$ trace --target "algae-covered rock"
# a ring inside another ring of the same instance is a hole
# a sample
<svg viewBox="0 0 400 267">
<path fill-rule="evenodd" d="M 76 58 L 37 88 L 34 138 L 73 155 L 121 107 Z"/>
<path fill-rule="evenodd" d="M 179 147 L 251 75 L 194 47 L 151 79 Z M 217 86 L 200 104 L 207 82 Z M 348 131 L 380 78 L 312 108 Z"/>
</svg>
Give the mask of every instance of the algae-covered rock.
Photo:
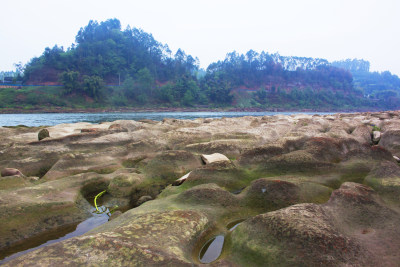
<svg viewBox="0 0 400 267">
<path fill-rule="evenodd" d="M 130 196 L 135 187 L 143 181 L 143 176 L 139 174 L 133 173 L 122 173 L 113 178 L 110 182 L 108 186 L 107 192 L 116 197 L 126 197 Z"/>
<path fill-rule="evenodd" d="M 395 266 L 400 260 L 398 253 L 400 246 L 399 221 L 400 193 L 400 168 L 393 156 L 400 156 L 400 120 L 398 112 L 372 113 L 321 115 L 308 115 L 302 114 L 255 117 L 186 120 L 166 119 L 162 122 L 150 121 L 120 121 L 97 124 L 84 123 L 66 124 L 48 127 L 53 137 L 37 141 L 38 128 L 20 127 L 8 128 L 0 127 L 0 170 L 12 166 L 28 176 L 8 176 L 0 178 L 0 216 L 7 220 L 0 220 L 0 250 L 11 247 L 25 239 L 77 223 L 90 216 L 93 209 L 88 200 L 106 189 L 108 193 L 100 199 L 112 207 L 116 204 L 122 206 L 110 221 L 84 235 L 41 248 L 8 262 L 8 266 L 28 265 L 47 266 L 59 265 L 122 266 L 195 266 L 200 264 L 199 251 L 207 241 L 218 235 L 223 236 L 225 241 L 220 257 L 210 266 Z M 381 128 L 382 135 L 378 145 L 373 142 L 371 133 L 374 126 Z M 205 154 L 219 153 L 222 160 L 202 162 L 201 156 Z M 227 225 L 241 223 L 233 229 Z"/>
<path fill-rule="evenodd" d="M 234 206 L 239 204 L 239 200 L 234 195 L 227 191 L 222 189 L 218 185 L 214 184 L 202 184 L 204 185 L 199 185 L 185 191 L 179 195 L 178 200 L 183 201 L 187 203 L 191 203 L 210 206 L 216 205 L 229 206 Z"/>
<path fill-rule="evenodd" d="M 16 175 L 12 176 L 0 177 L 0 190 L 10 189 L 23 187 L 25 186 L 29 186 L 30 184 L 25 178 L 19 175 Z"/>
<path fill-rule="evenodd" d="M 365 253 L 357 242 L 339 232 L 331 223 L 330 218 L 324 211 L 322 207 L 314 204 L 299 204 L 281 210 L 259 215 L 241 224 L 232 234 L 232 258 L 243 266 L 315 266 L 322 265 L 335 266 L 346 264 L 368 263 L 368 258 Z"/>
<path fill-rule="evenodd" d="M 40 141 L 46 138 L 50 137 L 49 131 L 47 129 L 43 129 L 39 131 L 38 136 L 38 140 Z"/>
<path fill-rule="evenodd" d="M 248 184 L 248 178 L 246 172 L 238 168 L 230 161 L 221 161 L 205 165 L 201 167 L 194 169 L 187 178 L 184 185 L 190 187 L 201 184 L 214 183 L 222 187 L 226 188 L 230 190 L 238 189 L 242 188 Z"/>
<path fill-rule="evenodd" d="M 104 189 L 111 178 L 93 173 L 85 173 L 61 179 L 27 186 L 18 188 L 12 188 L 12 190 L 0 190 L 0 217 L 4 218 L 7 217 L 7 220 L 0 220 L 0 249 L 12 246 L 28 237 L 36 236 L 50 230 L 80 222 L 92 215 L 89 211 L 90 207 L 89 203 L 83 198 L 87 193 Z"/>
<path fill-rule="evenodd" d="M 144 203 L 153 199 L 151 196 L 145 195 L 147 196 L 141 196 L 136 203 L 137 206 L 139 206 Z"/>
<path fill-rule="evenodd" d="M 400 205 L 400 167 L 398 163 L 386 161 L 381 163 L 371 170 L 371 171 L 365 178 L 365 183 L 372 187 L 378 192 L 380 193 L 385 200 L 392 201 L 398 205 Z"/>
<path fill-rule="evenodd" d="M 321 265 L 332 266 L 373 266 L 377 264 L 392 266 L 399 258 L 395 251 L 400 245 L 386 243 L 400 235 L 400 230 L 386 226 L 391 223 L 400 222 L 400 214 L 389 208 L 381 201 L 379 197 L 371 188 L 355 183 L 344 183 L 340 189 L 334 191 L 328 203 L 323 205 L 309 204 L 299 204 L 283 209 L 259 215 L 248 220 L 237 227 L 232 234 L 232 253 L 228 256 L 230 260 L 244 266 L 317 266 Z M 385 247 L 385 249 L 377 251 L 377 247 Z M 380 236 L 374 235 L 375 232 L 379 232 Z"/>
<path fill-rule="evenodd" d="M 299 187 L 292 183 L 280 180 L 270 180 L 265 178 L 263 179 L 258 179 L 252 182 L 250 186 L 242 193 L 244 196 L 243 200 L 249 207 L 266 210 L 274 210 L 280 208 L 289 206 L 295 204 L 299 202 Z"/>
<path fill-rule="evenodd" d="M 203 213 L 194 211 L 166 211 L 164 212 L 153 212 L 136 215 L 132 212 L 125 213 L 107 224 L 81 237 L 77 237 L 42 248 L 6 263 L 5 266 L 15 266 L 27 264 L 34 266 L 82 265 L 111 266 L 193 266 L 191 259 L 191 249 L 194 245 L 198 236 L 208 223 L 208 219 Z"/>
<path fill-rule="evenodd" d="M 201 166 L 200 158 L 196 156 L 190 152 L 179 150 L 172 150 L 159 153 L 154 158 L 150 160 L 144 168 L 144 172 L 150 177 L 160 177 L 172 183 L 175 179 L 188 172 L 196 168 Z"/>
<path fill-rule="evenodd" d="M 283 147 L 274 145 L 270 145 L 268 146 L 258 147 L 251 149 L 249 149 L 243 152 L 240 157 L 240 163 L 243 165 L 259 164 L 267 161 L 271 158 L 275 156 L 280 155 L 284 153 L 284 151 Z"/>
</svg>

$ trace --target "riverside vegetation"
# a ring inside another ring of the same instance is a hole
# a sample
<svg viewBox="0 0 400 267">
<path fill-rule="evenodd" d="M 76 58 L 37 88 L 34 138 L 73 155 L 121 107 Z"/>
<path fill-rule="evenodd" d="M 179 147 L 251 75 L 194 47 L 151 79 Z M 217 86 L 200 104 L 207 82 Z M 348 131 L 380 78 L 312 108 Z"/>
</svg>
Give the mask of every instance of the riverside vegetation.
<svg viewBox="0 0 400 267">
<path fill-rule="evenodd" d="M 247 108 L 291 110 L 308 109 L 329 111 L 330 110 L 397 109 L 400 105 L 400 79 L 389 72 L 378 73 L 369 71 L 369 62 L 361 60 L 348 60 L 329 63 L 327 60 L 301 57 L 286 57 L 265 52 L 258 53 L 252 50 L 243 55 L 235 52 L 228 53 L 224 60 L 210 64 L 206 70 L 200 69 L 198 59 L 186 54 L 181 48 L 174 55 L 167 45 L 155 40 L 152 35 L 136 28 L 129 27 L 122 31 L 119 20 L 111 19 L 103 22 L 92 21 L 78 32 L 75 43 L 65 50 L 57 45 L 52 48 L 46 48 L 42 55 L 34 58 L 24 66 L 19 64 L 14 79 L 22 81 L 23 85 L 41 85 L 43 86 L 0 88 L 0 108 L 2 112 L 16 112 L 25 110 L 54 111 L 63 111 L 71 109 L 172 108 L 180 107 L 197 108 Z"/>
<path fill-rule="evenodd" d="M 275 116 L 188 120 L 166 119 L 162 121 L 119 121 L 96 124 L 85 123 L 65 124 L 47 127 L 50 136 L 38 141 L 38 132 L 45 127 L 0 127 L 1 142 L 0 147 L 0 215 L 2 219 L 0 223 L 0 251 L 14 246 L 31 237 L 81 221 L 93 215 L 88 211 L 93 209 L 87 199 L 107 190 L 107 194 L 96 199 L 108 198 L 108 206 L 129 207 L 113 213 L 113 219 L 83 235 L 40 248 L 5 263 L 4 266 L 48 266 L 71 265 L 122 266 L 198 266 L 205 262 L 215 266 L 396 266 L 400 260 L 400 197 L 400 112 L 390 112 L 323 115 L 279 115 Z M 213 248 L 217 249 L 217 254 L 208 251 Z"/>
</svg>

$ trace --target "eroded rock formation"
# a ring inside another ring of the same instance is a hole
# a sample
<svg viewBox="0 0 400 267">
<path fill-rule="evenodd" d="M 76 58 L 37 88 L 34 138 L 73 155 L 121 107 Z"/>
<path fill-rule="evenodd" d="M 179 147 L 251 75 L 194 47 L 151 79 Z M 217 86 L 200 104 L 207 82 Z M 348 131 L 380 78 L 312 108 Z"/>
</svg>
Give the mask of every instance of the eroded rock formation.
<svg viewBox="0 0 400 267">
<path fill-rule="evenodd" d="M 130 209 L 107 223 L 83 235 L 44 247 L 7 262 L 6 266 L 98 265 L 103 266 L 193 266 L 201 264 L 199 254 L 204 244 L 214 236 L 224 235 L 225 243 L 221 256 L 211 265 L 220 266 L 394 266 L 400 261 L 400 212 L 400 168 L 394 157 L 400 157 L 400 112 L 338 114 L 326 116 L 303 115 L 184 120 L 165 119 L 161 122 L 149 121 L 120 121 L 97 124 L 79 123 L 47 127 L 50 136 L 37 142 L 37 135 L 41 128 L 16 127 L 10 128 L 0 127 L 0 169 L 15 168 L 25 175 L 0 177 L 0 250 L 11 247 L 29 237 L 63 226 L 78 222 L 90 216 L 89 205 L 84 196 L 106 190 L 119 205 L 130 205 Z M 204 164 L 201 154 L 225 154 L 225 160 Z M 233 231 L 228 226 L 235 222 L 241 222 Z"/>
</svg>

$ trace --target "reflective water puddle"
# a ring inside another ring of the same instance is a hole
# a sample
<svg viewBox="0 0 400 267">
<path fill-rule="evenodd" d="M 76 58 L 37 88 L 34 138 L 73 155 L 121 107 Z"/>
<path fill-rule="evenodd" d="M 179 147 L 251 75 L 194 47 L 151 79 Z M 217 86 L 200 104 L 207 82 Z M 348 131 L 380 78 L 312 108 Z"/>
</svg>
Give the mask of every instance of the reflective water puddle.
<svg viewBox="0 0 400 267">
<path fill-rule="evenodd" d="M 218 235 L 207 242 L 202 248 L 199 255 L 199 259 L 201 263 L 210 263 L 218 259 L 222 252 L 223 247 L 225 238 L 223 235 Z"/>
<path fill-rule="evenodd" d="M 51 230 L 37 236 L 29 238 L 9 248 L 0 251 L 0 265 L 17 257 L 45 246 L 71 238 L 82 235 L 98 226 L 99 226 L 105 223 L 109 220 L 110 211 L 108 206 L 103 205 L 103 200 L 110 196 L 101 197 L 97 202 L 98 208 L 101 212 L 99 214 L 94 206 L 94 195 L 85 197 L 92 206 L 93 206 L 91 210 L 93 216 L 78 224 L 74 224 Z M 129 208 L 125 207 L 123 208 L 117 208 L 123 212 Z"/>
<path fill-rule="evenodd" d="M 202 247 L 199 254 L 199 258 L 198 258 L 200 262 L 206 264 L 211 263 L 217 260 L 221 255 L 224 247 L 225 239 L 225 235 L 221 234 L 220 234 L 207 241 Z M 225 228 L 229 231 L 228 235 L 231 232 L 244 221 L 242 218 L 241 220 L 237 220 L 230 223 Z"/>
</svg>

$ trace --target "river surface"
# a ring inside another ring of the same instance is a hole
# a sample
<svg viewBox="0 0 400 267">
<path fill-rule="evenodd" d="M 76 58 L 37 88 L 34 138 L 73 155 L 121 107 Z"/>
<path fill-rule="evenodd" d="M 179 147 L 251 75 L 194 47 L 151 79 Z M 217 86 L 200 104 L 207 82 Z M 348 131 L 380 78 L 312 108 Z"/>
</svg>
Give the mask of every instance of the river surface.
<svg viewBox="0 0 400 267">
<path fill-rule="evenodd" d="M 319 114 L 324 115 L 333 113 L 321 112 L 126 112 L 122 113 L 112 112 L 105 112 L 103 113 L 54 113 L 32 114 L 0 114 L 0 126 L 15 126 L 19 125 L 32 126 L 53 126 L 58 124 L 67 123 L 85 122 L 96 123 L 119 120 L 138 120 L 147 119 L 160 121 L 164 118 L 186 119 L 207 118 L 237 117 L 248 116 L 266 116 L 300 114 Z"/>
</svg>

